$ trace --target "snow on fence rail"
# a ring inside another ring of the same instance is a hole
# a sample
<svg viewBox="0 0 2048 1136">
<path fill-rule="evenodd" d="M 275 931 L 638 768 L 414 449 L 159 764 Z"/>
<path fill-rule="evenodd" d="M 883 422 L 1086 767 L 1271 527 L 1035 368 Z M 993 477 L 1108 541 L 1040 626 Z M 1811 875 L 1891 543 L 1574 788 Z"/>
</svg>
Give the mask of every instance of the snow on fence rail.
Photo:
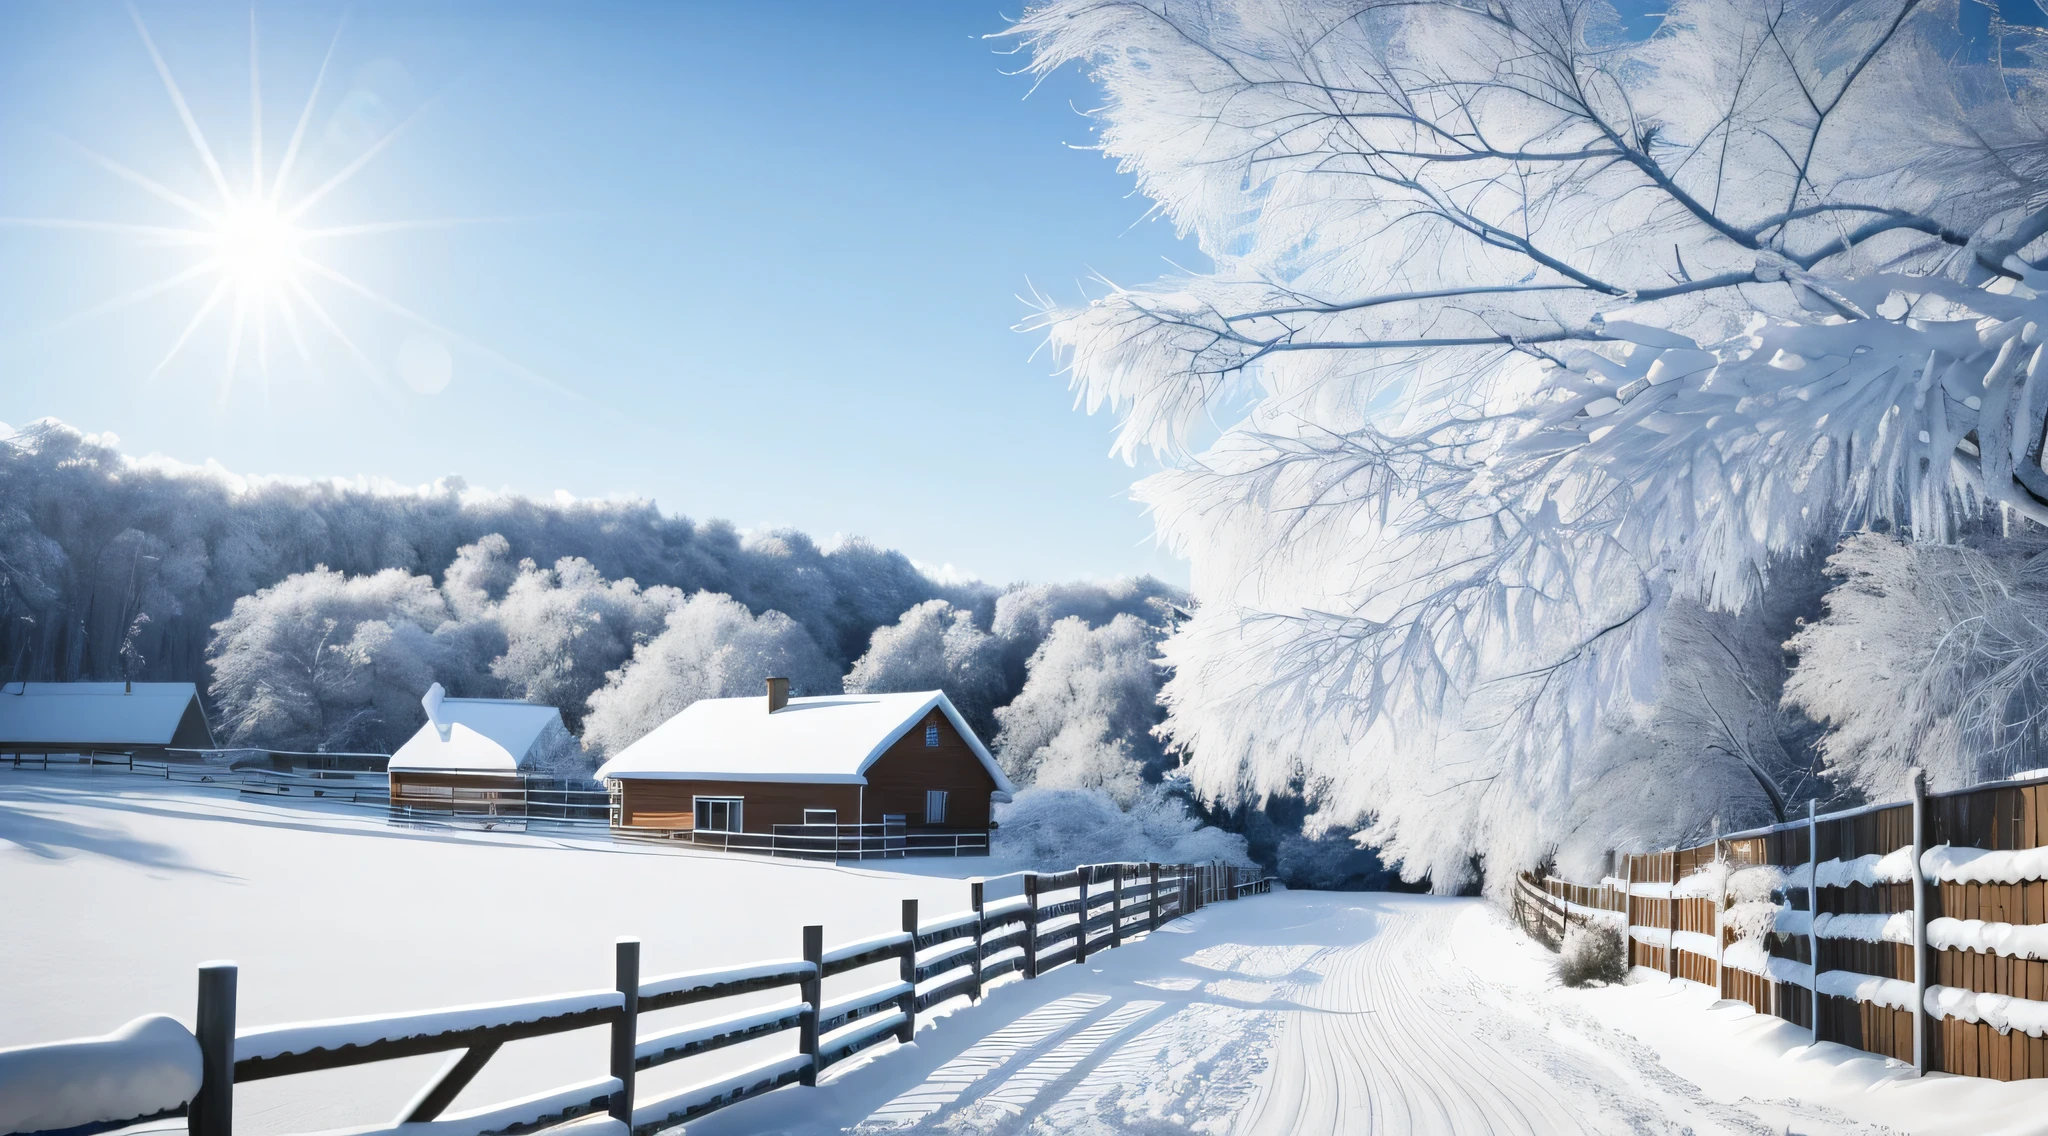
<svg viewBox="0 0 2048 1136">
<path fill-rule="evenodd" d="M 90 1136 L 142 1122 L 184 1116 L 192 1136 L 231 1136 L 234 1084 L 433 1053 L 461 1053 L 384 1129 L 351 1133 L 432 1131 L 439 1136 L 511 1136 L 572 1122 L 575 1136 L 643 1136 L 789 1084 L 813 1085 L 823 1070 L 885 1040 L 910 1041 L 920 1013 L 954 998 L 980 999 L 988 983 L 1014 971 L 1027 978 L 1124 942 L 1211 903 L 1270 891 L 1272 878 L 1224 865 L 1101 864 L 1055 874 L 1022 873 L 1020 901 L 987 902 L 987 880 L 970 881 L 970 910 L 921 922 L 916 899 L 902 901 L 901 930 L 826 949 L 822 926 L 804 926 L 800 957 L 641 979 L 638 939 L 617 942 L 614 989 L 402 1013 L 237 1030 L 235 963 L 202 963 L 195 1029 L 160 1015 L 143 1018 L 108 1036 L 0 1050 L 0 1136 Z M 445 1110 L 505 1043 L 600 1026 L 610 1031 L 608 1074 L 451 1116 Z M 796 1051 L 649 1100 L 636 1097 L 637 1073 L 719 1049 L 794 1030 Z M 791 987 L 795 992 L 773 1003 L 643 1034 L 640 1015 Z M 826 1001 L 821 984 L 830 977 L 891 963 L 894 978 Z"/>
<path fill-rule="evenodd" d="M 1632 967 L 1716 987 L 1722 995 L 1812 1030 L 1815 1037 L 1915 1063 L 1916 1068 L 2006 1080 L 2048 1076 L 2048 776 L 2031 776 L 1932 794 L 1916 775 L 1912 800 L 1877 804 L 1719 837 L 1705 844 L 1650 853 L 1616 854 L 1597 886 L 1528 874 L 1517 880 L 1511 899 L 1517 919 L 1533 936 L 1556 948 L 1570 925 L 1605 921 L 1623 933 Z"/>
</svg>

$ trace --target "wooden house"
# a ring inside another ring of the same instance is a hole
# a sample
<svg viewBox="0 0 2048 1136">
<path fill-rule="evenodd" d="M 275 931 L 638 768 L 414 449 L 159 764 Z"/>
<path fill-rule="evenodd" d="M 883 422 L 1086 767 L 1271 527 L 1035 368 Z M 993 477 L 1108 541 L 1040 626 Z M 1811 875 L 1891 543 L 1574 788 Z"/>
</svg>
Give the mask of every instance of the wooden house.
<svg viewBox="0 0 2048 1136">
<path fill-rule="evenodd" d="M 172 750 L 210 750 L 216 747 L 194 684 L 138 682 L 13 682 L 0 685 L 0 754 L 117 754 L 163 758 Z"/>
<path fill-rule="evenodd" d="M 572 744 L 558 708 L 513 700 L 446 697 L 440 683 L 434 683 L 422 700 L 430 720 L 389 759 L 390 800 L 394 807 L 505 811 L 524 801 L 527 777 L 535 766 Z"/>
<path fill-rule="evenodd" d="M 782 831 L 873 826 L 923 833 L 988 833 L 993 800 L 1006 800 L 1013 787 L 980 740 L 942 691 L 788 698 L 786 679 L 769 679 L 768 697 L 699 700 L 609 760 L 596 773 L 614 794 L 614 823 L 621 828 L 674 832 L 772 835 Z"/>
</svg>

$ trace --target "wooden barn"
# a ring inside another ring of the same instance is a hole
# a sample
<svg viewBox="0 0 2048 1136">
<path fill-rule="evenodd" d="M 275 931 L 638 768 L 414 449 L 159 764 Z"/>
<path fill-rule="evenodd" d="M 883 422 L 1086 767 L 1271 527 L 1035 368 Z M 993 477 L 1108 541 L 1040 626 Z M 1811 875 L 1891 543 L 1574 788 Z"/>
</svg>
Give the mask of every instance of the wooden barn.
<svg viewBox="0 0 2048 1136">
<path fill-rule="evenodd" d="M 215 745 L 194 684 L 133 682 L 10 683 L 0 686 L 0 754 L 119 754 L 163 759 L 172 750 L 212 750 Z"/>
<path fill-rule="evenodd" d="M 394 807 L 513 813 L 525 801 L 526 779 L 536 765 L 572 743 L 558 708 L 513 700 L 446 697 L 440 683 L 434 683 L 422 700 L 430 720 L 389 759 L 390 799 Z"/>
<path fill-rule="evenodd" d="M 767 698 L 701 699 L 605 763 L 597 772 L 613 794 L 613 824 L 622 829 L 721 836 L 718 842 L 733 847 L 768 847 L 764 842 L 734 838 L 740 835 L 786 838 L 793 850 L 803 851 L 803 840 L 888 833 L 925 840 L 925 850 L 942 850 L 936 837 L 973 835 L 973 841 L 951 841 L 953 851 L 986 851 L 993 801 L 1006 799 L 1013 788 L 984 745 L 941 691 L 788 698 L 786 679 L 769 679 Z"/>
</svg>

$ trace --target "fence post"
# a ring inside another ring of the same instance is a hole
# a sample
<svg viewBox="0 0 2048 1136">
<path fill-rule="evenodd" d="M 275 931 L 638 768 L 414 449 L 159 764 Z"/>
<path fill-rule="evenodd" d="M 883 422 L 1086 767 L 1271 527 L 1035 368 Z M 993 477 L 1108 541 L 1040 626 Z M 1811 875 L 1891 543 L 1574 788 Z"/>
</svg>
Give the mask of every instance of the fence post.
<svg viewBox="0 0 2048 1136">
<path fill-rule="evenodd" d="M 1675 845 L 1671 853 L 1671 866 L 1667 905 L 1667 979 L 1674 982 L 1678 976 L 1678 950 L 1676 941 L 1679 925 L 1680 901 L 1675 890 L 1678 879 L 1678 860 L 1679 848 Z"/>
<path fill-rule="evenodd" d="M 634 1102 L 640 943 L 637 938 L 619 938 L 615 945 L 615 969 L 616 987 L 622 998 L 621 1015 L 612 1023 L 610 1041 L 610 1071 L 621 1083 L 621 1088 L 613 1094 L 608 1111 L 610 1116 L 631 1128 Z"/>
<path fill-rule="evenodd" d="M 1927 890 L 1922 862 L 1926 839 L 1927 788 L 1924 768 L 1914 769 L 1913 779 L 1911 859 L 1913 915 L 1914 989 L 1913 1020 L 1914 1038 L 1913 1052 L 1916 1074 L 1924 1076 L 1928 1069 L 1928 1024 L 1925 1004 L 1927 991 Z"/>
<path fill-rule="evenodd" d="M 1076 946 L 1076 963 L 1085 962 L 1087 956 L 1089 909 L 1089 888 L 1091 865 L 1077 865 L 1076 871 L 1079 901 Z"/>
<path fill-rule="evenodd" d="M 821 925 L 807 925 L 802 928 L 802 956 L 811 966 L 810 973 L 800 984 L 800 997 L 807 1003 L 799 1024 L 799 1052 L 811 1060 L 799 1079 L 804 1086 L 815 1086 L 819 1072 L 819 1032 L 818 1027 L 822 997 L 823 929 Z"/>
<path fill-rule="evenodd" d="M 195 1033 L 202 1059 L 202 1082 L 197 1095 L 188 1108 L 188 1132 L 193 1136 L 231 1136 L 238 968 L 235 962 L 223 960 L 200 964 L 198 979 L 198 996 Z"/>
<path fill-rule="evenodd" d="M 1027 872 L 1024 876 L 1024 893 L 1028 904 L 1025 910 L 1024 973 L 1027 979 L 1037 977 L 1038 927 L 1038 877 L 1036 872 Z"/>
<path fill-rule="evenodd" d="M 1124 876 L 1128 865 L 1120 862 L 1113 867 L 1111 945 L 1112 949 L 1122 946 L 1122 935 Z"/>
<path fill-rule="evenodd" d="M 1160 877 L 1160 865 L 1156 862 L 1148 862 L 1149 887 L 1147 895 L 1147 933 L 1156 931 L 1160 921 L 1160 899 L 1159 895 Z"/>
<path fill-rule="evenodd" d="M 971 957 L 972 997 L 977 1004 L 983 998 L 983 982 L 982 978 L 984 951 L 985 919 L 985 881 L 979 877 L 970 880 L 970 902 L 975 915 L 974 932 L 975 949 Z"/>
<path fill-rule="evenodd" d="M 897 1032 L 898 1043 L 908 1043 L 914 1038 L 916 1017 L 917 943 L 919 901 L 913 898 L 902 900 L 901 914 L 903 930 L 910 935 L 910 940 L 905 946 L 899 960 L 900 980 L 911 988 L 898 998 L 898 1008 L 906 1019 Z"/>
<path fill-rule="evenodd" d="M 1820 995 L 1816 986 L 1819 973 L 1818 942 L 1815 921 L 1818 911 L 1817 865 L 1818 861 L 1816 803 L 1811 797 L 1807 804 L 1808 838 L 1809 843 L 1807 896 L 1808 900 L 1809 931 L 1807 937 L 1809 949 L 1809 994 L 1812 1041 L 1817 1044 L 1821 1040 Z"/>
</svg>

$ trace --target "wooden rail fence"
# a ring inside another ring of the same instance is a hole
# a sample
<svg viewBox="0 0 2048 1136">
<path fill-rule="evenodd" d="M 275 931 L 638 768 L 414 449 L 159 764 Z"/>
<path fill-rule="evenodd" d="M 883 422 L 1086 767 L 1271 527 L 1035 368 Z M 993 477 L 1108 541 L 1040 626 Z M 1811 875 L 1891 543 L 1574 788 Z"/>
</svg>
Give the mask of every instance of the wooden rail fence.
<svg viewBox="0 0 2048 1136">
<path fill-rule="evenodd" d="M 822 925 L 802 928 L 800 953 L 792 958 L 643 978 L 638 939 L 617 941 L 613 989 L 391 1015 L 240 1029 L 236 1020 L 237 966 L 227 961 L 200 965 L 195 1029 L 157 1018 L 139 1022 L 173 1029 L 169 1045 L 159 1030 L 143 1045 L 131 1029 L 103 1038 L 0 1050 L 0 1083 L 45 1083 L 53 1101 L 82 1085 L 122 1083 L 156 1088 L 101 1097 L 95 1115 L 67 1115 L 35 1125 L 0 1127 L 0 1135 L 90 1136 L 150 1120 L 185 1117 L 191 1136 L 231 1136 L 235 1084 L 435 1053 L 460 1053 L 407 1104 L 389 1128 L 432 1121 L 436 1136 L 511 1136 L 577 1120 L 576 1136 L 643 1136 L 789 1084 L 812 1085 L 826 1068 L 884 1040 L 911 1041 L 919 1014 L 952 998 L 980 999 L 989 983 L 1014 972 L 1026 979 L 1119 946 L 1211 903 L 1269 892 L 1274 879 L 1229 865 L 1090 864 L 1057 874 L 1022 873 L 1020 896 L 988 902 L 986 880 L 970 880 L 970 909 L 930 922 L 921 921 L 917 900 L 902 900 L 900 930 L 827 949 Z M 596 1027 L 610 1030 L 607 1074 L 497 1105 L 448 1116 L 444 1112 L 504 1043 Z M 795 1049 L 737 1072 L 649 1099 L 636 1093 L 637 1073 L 744 1042 L 794 1031 Z M 705 1019 L 643 1032 L 642 1016 L 768 992 L 789 992 L 785 998 Z M 889 968 L 885 981 L 826 1000 L 823 980 L 874 967 Z"/>
<path fill-rule="evenodd" d="M 1841 1043 L 1936 1071 L 2006 1080 L 2048 1076 L 2048 775 L 2040 774 L 1931 794 L 1916 773 L 1913 799 L 1820 815 L 1664 851 L 1611 854 L 1609 875 L 1596 886 L 1525 873 L 1510 895 L 1516 919 L 1534 936 L 1556 948 L 1568 924 L 1607 921 L 1626 937 L 1631 967 L 1717 988 L 1720 994 L 1812 1031 L 1815 1040 Z"/>
</svg>

